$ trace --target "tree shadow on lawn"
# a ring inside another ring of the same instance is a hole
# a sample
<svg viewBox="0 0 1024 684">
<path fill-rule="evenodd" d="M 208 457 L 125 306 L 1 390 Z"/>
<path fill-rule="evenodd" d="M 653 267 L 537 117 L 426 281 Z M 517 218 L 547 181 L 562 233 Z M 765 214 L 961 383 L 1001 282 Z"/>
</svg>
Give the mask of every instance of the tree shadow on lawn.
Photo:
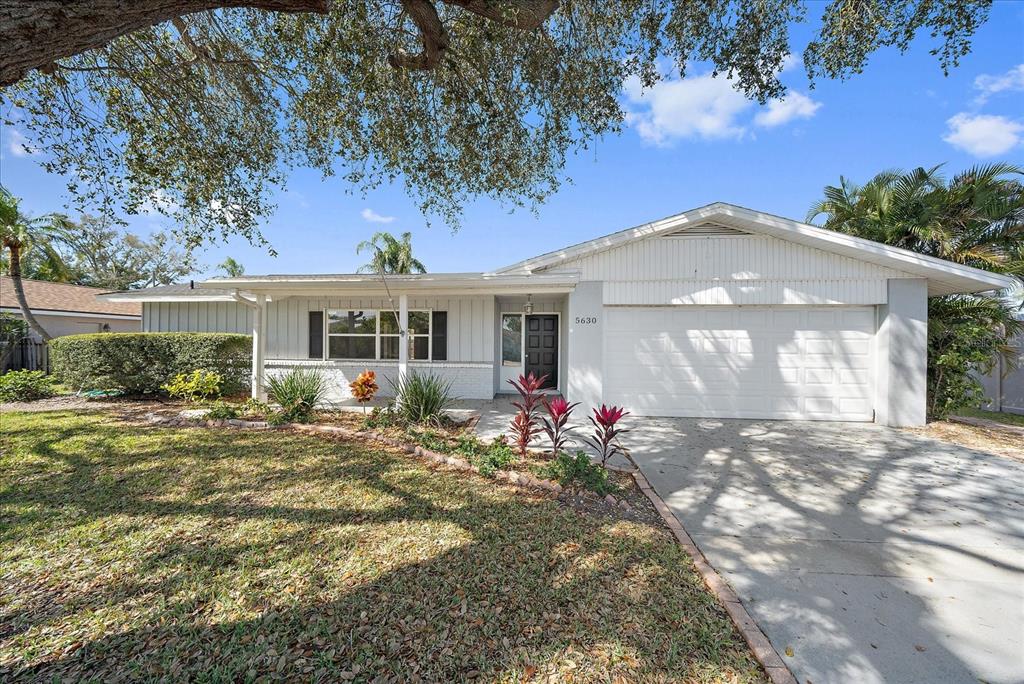
<svg viewBox="0 0 1024 684">
<path fill-rule="evenodd" d="M 587 518 L 557 503 L 461 473 L 435 472 L 409 457 L 352 443 L 293 434 L 130 428 L 95 417 L 55 416 L 48 420 L 26 419 L 5 433 L 6 470 L 14 476 L 1 490 L 0 679 L 18 681 L 62 679 L 242 681 L 255 679 L 389 681 L 521 680 L 533 674 L 601 681 L 762 681 L 763 673 L 681 549 L 662 531 L 627 521 Z"/>
</svg>

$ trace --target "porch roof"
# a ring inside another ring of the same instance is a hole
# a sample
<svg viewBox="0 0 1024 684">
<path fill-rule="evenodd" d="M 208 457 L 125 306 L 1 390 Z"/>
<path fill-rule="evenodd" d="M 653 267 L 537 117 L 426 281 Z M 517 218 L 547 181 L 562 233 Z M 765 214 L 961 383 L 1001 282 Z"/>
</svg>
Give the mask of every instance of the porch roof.
<svg viewBox="0 0 1024 684">
<path fill-rule="evenodd" d="M 212 279 L 196 283 L 194 289 L 184 286 L 176 286 L 107 294 L 102 297 L 108 301 L 237 301 L 240 297 L 249 298 L 254 295 L 265 295 L 270 299 L 292 296 L 367 296 L 387 294 L 473 295 L 488 294 L 536 294 L 567 293 L 574 289 L 579 279 L 579 273 L 510 274 L 476 273 L 430 273 L 417 274 L 388 275 L 383 279 L 377 274 L 281 274 Z"/>
</svg>

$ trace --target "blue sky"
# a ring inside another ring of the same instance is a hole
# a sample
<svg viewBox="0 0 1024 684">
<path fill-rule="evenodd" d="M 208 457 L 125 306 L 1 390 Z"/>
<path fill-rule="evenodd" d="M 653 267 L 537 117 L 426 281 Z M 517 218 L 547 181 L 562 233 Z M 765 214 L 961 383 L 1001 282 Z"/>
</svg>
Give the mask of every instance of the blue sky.
<svg viewBox="0 0 1024 684">
<path fill-rule="evenodd" d="M 412 231 L 415 252 L 431 271 L 487 271 L 534 255 L 715 201 L 730 202 L 801 220 L 825 184 L 835 184 L 841 174 L 861 182 L 883 169 L 945 163 L 950 174 L 978 162 L 1008 161 L 1024 165 L 1024 2 L 996 2 L 990 21 L 977 34 L 972 53 L 946 78 L 924 38 L 906 56 L 890 49 L 873 54 L 865 72 L 845 82 L 820 81 L 810 90 L 800 64 L 791 65 L 782 78 L 792 90 L 786 100 L 763 107 L 746 100 L 721 79 L 712 79 L 697 65 L 683 81 L 673 80 L 643 95 L 628 84 L 623 102 L 631 113 L 622 135 L 606 137 L 584 154 L 569 159 L 565 172 L 572 180 L 534 214 L 483 201 L 468 206 L 461 229 L 455 233 L 437 223 L 428 228 L 399 183 L 364 196 L 351 194 L 338 177 L 322 181 L 314 171 L 296 171 L 262 231 L 278 251 L 277 258 L 240 240 L 207 248 L 199 257 L 213 276 L 213 266 L 229 254 L 244 264 L 248 273 L 349 273 L 366 260 L 354 253 L 354 246 L 377 230 Z M 46 175 L 23 149 L 17 128 L 3 129 L 0 181 L 23 200 L 23 208 L 34 214 L 64 209 L 64 180 Z M 142 235 L 167 225 L 161 217 L 132 217 L 130 229 Z M 793 44 L 802 47 L 807 28 L 802 26 Z"/>
</svg>

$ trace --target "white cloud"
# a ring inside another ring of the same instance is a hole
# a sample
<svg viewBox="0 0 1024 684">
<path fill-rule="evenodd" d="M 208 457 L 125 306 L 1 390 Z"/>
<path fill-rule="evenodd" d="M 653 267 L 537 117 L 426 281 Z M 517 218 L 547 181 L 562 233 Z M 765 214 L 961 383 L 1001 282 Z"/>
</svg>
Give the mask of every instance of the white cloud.
<svg viewBox="0 0 1024 684">
<path fill-rule="evenodd" d="M 396 218 L 393 216 L 388 216 L 382 215 L 369 208 L 364 208 L 361 213 L 362 218 L 368 222 L 386 224 L 393 222 Z"/>
<path fill-rule="evenodd" d="M 715 77 L 708 73 L 682 79 L 667 77 L 645 91 L 637 78 L 630 78 L 624 85 L 628 123 L 634 127 L 643 140 L 661 146 L 669 146 L 677 140 L 697 138 L 708 140 L 729 139 L 737 140 L 746 137 L 750 126 L 775 127 L 797 119 L 807 119 L 813 117 L 822 104 L 801 93 L 790 91 L 785 98 L 772 100 L 749 121 L 745 114 L 756 105 L 733 86 L 735 82 L 723 76 Z M 800 59 L 791 55 L 784 60 L 782 71 L 788 71 L 800 65 Z"/>
<path fill-rule="evenodd" d="M 979 106 L 985 104 L 991 96 L 1003 92 L 1024 91 L 1024 64 L 1019 64 L 1003 74 L 995 75 L 983 74 L 976 77 L 974 83 L 974 88 L 980 92 L 973 102 Z"/>
<path fill-rule="evenodd" d="M 14 128 L 10 128 L 8 138 L 8 150 L 13 156 L 22 157 L 33 155 L 33 150 L 27 144 L 27 138 L 21 132 Z"/>
<path fill-rule="evenodd" d="M 627 115 L 627 121 L 633 125 L 642 139 L 657 145 L 668 145 L 678 139 L 688 138 L 719 139 L 737 139 L 743 136 L 745 129 L 737 120 L 737 116 L 753 104 L 724 77 L 715 78 L 708 74 L 689 78 L 663 80 L 643 92 L 638 79 L 630 79 L 625 85 L 626 97 L 635 108 Z"/>
<path fill-rule="evenodd" d="M 1017 146 L 1021 142 L 1024 125 L 1002 116 L 972 114 L 960 112 L 947 121 L 948 131 L 943 140 L 957 148 L 977 157 L 989 157 L 1002 154 Z"/>
<path fill-rule="evenodd" d="M 768 102 L 767 108 L 759 112 L 754 119 L 755 124 L 764 127 L 775 127 L 789 122 L 796 119 L 807 119 L 813 117 L 822 104 L 801 93 L 790 90 L 783 99 L 773 99 Z"/>
<path fill-rule="evenodd" d="M 180 209 L 180 205 L 165 191 L 161 189 L 157 189 L 150 194 L 149 198 L 142 203 L 139 208 L 140 211 L 147 214 L 159 214 L 170 215 L 176 212 Z"/>
</svg>

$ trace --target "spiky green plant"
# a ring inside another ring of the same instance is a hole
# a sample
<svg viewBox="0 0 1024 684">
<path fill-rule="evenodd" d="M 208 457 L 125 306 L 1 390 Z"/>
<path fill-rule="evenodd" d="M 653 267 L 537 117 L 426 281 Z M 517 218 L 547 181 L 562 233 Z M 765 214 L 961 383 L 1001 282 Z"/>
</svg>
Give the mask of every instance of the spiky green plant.
<svg viewBox="0 0 1024 684">
<path fill-rule="evenodd" d="M 266 385 L 269 398 L 281 406 L 281 412 L 284 419 L 293 422 L 309 422 L 316 406 L 322 401 L 327 389 L 325 378 L 321 372 L 315 369 L 297 368 L 281 376 L 271 376 L 267 378 Z"/>
<path fill-rule="evenodd" d="M 451 407 L 455 400 L 451 382 L 433 374 L 411 371 L 406 376 L 395 381 L 388 380 L 392 387 L 395 397 L 395 410 L 410 423 L 441 423 L 445 418 L 445 410 Z"/>
</svg>

